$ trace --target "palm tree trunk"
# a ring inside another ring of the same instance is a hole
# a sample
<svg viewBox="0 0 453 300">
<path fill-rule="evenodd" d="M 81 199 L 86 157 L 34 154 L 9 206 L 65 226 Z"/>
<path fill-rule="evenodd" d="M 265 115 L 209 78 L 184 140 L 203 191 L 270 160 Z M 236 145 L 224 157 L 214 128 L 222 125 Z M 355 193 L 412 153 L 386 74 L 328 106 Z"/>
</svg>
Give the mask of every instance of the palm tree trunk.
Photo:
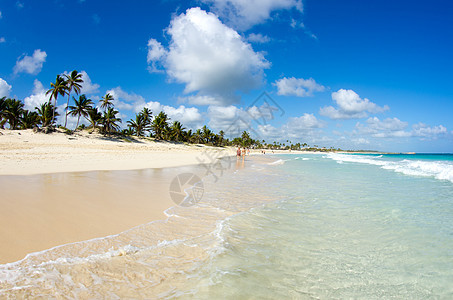
<svg viewBox="0 0 453 300">
<path fill-rule="evenodd" d="M 68 94 L 68 98 L 67 103 L 65 110 L 65 123 L 64 127 L 66 128 L 67 124 L 67 112 L 69 104 L 70 96 L 69 92 Z"/>
<path fill-rule="evenodd" d="M 56 98 L 54 98 L 54 102 L 53 113 L 51 122 L 50 126 L 53 126 L 55 116 L 56 102 Z"/>
<path fill-rule="evenodd" d="M 74 131 L 77 130 L 81 115 L 79 115 L 78 118 L 78 120 L 75 128 Z M 65 127 L 66 127 L 66 126 L 65 125 Z"/>
</svg>

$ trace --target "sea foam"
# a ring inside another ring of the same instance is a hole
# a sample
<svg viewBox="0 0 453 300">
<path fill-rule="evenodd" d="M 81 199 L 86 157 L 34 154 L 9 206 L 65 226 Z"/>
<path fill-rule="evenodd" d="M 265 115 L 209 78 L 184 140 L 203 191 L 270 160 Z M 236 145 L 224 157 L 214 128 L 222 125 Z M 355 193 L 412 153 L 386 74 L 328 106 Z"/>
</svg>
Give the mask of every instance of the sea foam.
<svg viewBox="0 0 453 300">
<path fill-rule="evenodd" d="M 447 180 L 453 183 L 453 164 L 449 161 L 433 161 L 415 160 L 405 159 L 392 161 L 387 159 L 381 155 L 377 156 L 353 155 L 332 153 L 327 155 L 327 158 L 333 159 L 339 163 L 349 162 L 375 165 L 379 166 L 383 169 L 390 170 L 408 175 L 415 176 L 433 177 L 439 180 Z"/>
</svg>

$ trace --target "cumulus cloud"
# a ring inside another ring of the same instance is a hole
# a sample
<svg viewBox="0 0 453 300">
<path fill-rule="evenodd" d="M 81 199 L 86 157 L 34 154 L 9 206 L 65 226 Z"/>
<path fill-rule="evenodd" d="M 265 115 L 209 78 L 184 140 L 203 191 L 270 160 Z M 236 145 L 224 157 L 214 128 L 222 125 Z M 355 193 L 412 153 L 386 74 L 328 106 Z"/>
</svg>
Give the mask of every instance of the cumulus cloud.
<svg viewBox="0 0 453 300">
<path fill-rule="evenodd" d="M 157 63 L 161 63 L 170 79 L 185 85 L 185 93 L 197 92 L 199 96 L 209 96 L 215 100 L 215 104 L 229 105 L 239 101 L 236 92 L 241 91 L 246 92 L 261 85 L 263 77 L 263 69 L 269 68 L 270 64 L 264 57 L 262 53 L 255 52 L 249 44 L 234 30 L 223 24 L 216 15 L 204 11 L 199 8 L 190 8 L 185 13 L 175 17 L 167 29 L 167 33 L 171 38 L 168 50 L 163 49 L 161 44 L 153 39 L 148 41 L 148 62 L 151 68 L 155 67 Z"/>
<path fill-rule="evenodd" d="M 41 70 L 43 66 L 43 64 L 46 60 L 47 55 L 45 51 L 40 51 L 42 50 L 38 49 L 36 50 L 35 50 L 32 56 L 29 56 L 25 55 L 21 58 L 18 59 L 14 68 L 14 74 L 17 74 L 22 72 L 35 75 L 39 73 Z"/>
<path fill-rule="evenodd" d="M 302 140 L 308 142 L 312 142 L 319 141 L 320 137 L 320 129 L 327 127 L 326 123 L 322 121 L 317 119 L 313 114 L 304 113 L 301 117 L 293 117 L 288 119 L 287 123 L 278 128 L 268 124 L 264 125 L 258 125 L 258 131 L 261 138 L 266 140 L 271 139 L 275 140 L 290 139 Z"/>
<path fill-rule="evenodd" d="M 34 82 L 34 87 L 32 95 L 29 96 L 24 99 L 24 105 L 25 109 L 33 111 L 36 107 L 40 106 L 40 105 L 49 101 L 49 97 L 50 96 L 46 95 L 46 91 L 43 85 L 39 80 L 35 79 Z"/>
<path fill-rule="evenodd" d="M 397 118 L 389 118 L 382 120 L 376 117 L 367 119 L 366 125 L 359 122 L 356 125 L 353 134 L 370 136 L 376 138 L 393 138 L 416 137 L 424 139 L 435 139 L 442 135 L 448 134 L 447 128 L 442 125 L 434 126 L 429 126 L 421 122 L 417 124 L 412 125 L 412 130 L 408 131 L 408 123 L 402 121 Z"/>
<path fill-rule="evenodd" d="M 5 43 L 6 41 L 7 40 L 3 37 L 0 37 L 0 43 Z"/>
<path fill-rule="evenodd" d="M 337 108 L 330 106 L 324 107 L 320 109 L 320 114 L 327 117 L 331 119 L 345 119 L 364 118 L 368 116 L 368 113 L 380 113 L 385 111 L 390 108 L 386 105 L 381 107 L 366 98 L 362 99 L 358 94 L 351 90 L 340 89 L 339 91 L 332 93 L 332 99 L 337 103 Z"/>
<path fill-rule="evenodd" d="M 117 87 L 115 88 L 107 91 L 106 94 L 107 93 L 113 96 L 114 100 L 113 101 L 114 106 L 119 110 L 133 110 L 135 106 L 145 103 L 145 99 L 141 96 L 134 93 L 128 93 L 124 91 L 121 87 Z"/>
<path fill-rule="evenodd" d="M 252 33 L 248 35 L 247 40 L 253 43 L 261 43 L 261 44 L 270 42 L 271 39 L 267 36 L 259 33 L 258 34 Z"/>
<path fill-rule="evenodd" d="M 432 127 L 420 122 L 421 123 L 415 124 L 412 127 L 412 134 L 415 136 L 425 138 L 430 138 L 434 139 L 438 137 L 439 135 L 443 135 L 448 133 L 447 128 L 442 125 L 440 125 Z"/>
<path fill-rule="evenodd" d="M 99 92 L 100 85 L 92 82 L 86 71 L 81 71 L 83 81 L 84 81 L 82 85 L 81 94 L 94 94 Z"/>
<path fill-rule="evenodd" d="M 146 102 L 144 97 L 138 94 L 125 92 L 121 87 L 117 87 L 106 92 L 109 93 L 116 99 L 113 102 L 115 106 L 118 110 L 132 111 L 136 114 L 145 107 L 150 109 L 154 115 L 158 114 L 160 111 L 164 111 L 169 116 L 172 121 L 180 121 L 185 126 L 189 128 L 194 128 L 200 126 L 203 122 L 203 117 L 198 108 L 192 107 L 187 107 L 183 105 L 176 107 L 164 105 L 156 101 L 152 101 Z"/>
<path fill-rule="evenodd" d="M 4 79 L 0 78 L 0 98 L 3 97 L 8 97 L 10 93 L 12 86 L 7 83 Z"/>
<path fill-rule="evenodd" d="M 276 81 L 273 85 L 277 87 L 278 91 L 278 95 L 305 97 L 313 96 L 314 92 L 321 92 L 325 90 L 325 87 L 315 82 L 313 78 L 306 79 L 300 78 L 293 78 L 295 77 L 287 78 L 286 77 Z"/>
<path fill-rule="evenodd" d="M 246 30 L 257 24 L 263 23 L 270 18 L 272 12 L 282 10 L 289 10 L 294 9 L 300 12 L 304 11 L 303 10 L 302 0 L 201 0 L 205 3 L 209 4 L 214 12 L 229 24 L 235 28 L 242 30 Z"/>
<path fill-rule="evenodd" d="M 396 137 L 408 137 L 413 134 L 404 130 L 408 127 L 408 123 L 402 121 L 397 118 L 387 118 L 381 121 L 378 117 L 373 117 L 366 120 L 367 126 L 359 122 L 355 126 L 358 134 L 362 134 L 369 135 L 373 137 L 379 138 Z"/>
<path fill-rule="evenodd" d="M 226 133 L 227 137 L 235 137 L 241 134 L 245 130 L 249 131 L 253 131 L 252 126 L 252 119 L 250 115 L 245 111 L 241 108 L 231 105 L 229 106 L 210 106 L 207 113 L 210 120 L 208 125 L 215 130 L 222 130 Z"/>
<path fill-rule="evenodd" d="M 166 113 L 170 119 L 171 122 L 178 121 L 182 123 L 186 127 L 192 129 L 196 128 L 201 127 L 204 120 L 202 115 L 198 109 L 194 107 L 185 107 L 183 104 L 176 108 L 171 106 L 160 104 L 162 103 L 156 102 L 151 101 L 144 104 L 139 104 L 135 106 L 135 111 L 138 112 L 145 107 L 149 108 L 153 113 L 155 115 L 162 111 Z"/>
</svg>

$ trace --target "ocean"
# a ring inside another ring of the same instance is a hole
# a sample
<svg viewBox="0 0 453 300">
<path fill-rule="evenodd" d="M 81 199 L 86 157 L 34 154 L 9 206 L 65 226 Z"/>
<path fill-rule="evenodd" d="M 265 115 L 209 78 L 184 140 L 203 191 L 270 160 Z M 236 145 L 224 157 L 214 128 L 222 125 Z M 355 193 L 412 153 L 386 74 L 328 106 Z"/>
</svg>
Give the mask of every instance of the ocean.
<svg viewBox="0 0 453 300">
<path fill-rule="evenodd" d="M 216 176 L 203 177 L 204 196 L 192 206 L 176 206 L 167 210 L 168 220 L 148 223 L 115 236 L 66 245 L 31 255 L 19 262 L 0 265 L 0 296 L 91 298 L 104 297 L 113 298 L 248 299 L 332 299 L 345 298 L 378 299 L 387 298 L 422 299 L 453 299 L 453 165 L 453 155 L 418 154 L 414 155 L 324 154 L 277 155 L 249 158 L 244 162 L 234 160 L 230 170 Z"/>
</svg>

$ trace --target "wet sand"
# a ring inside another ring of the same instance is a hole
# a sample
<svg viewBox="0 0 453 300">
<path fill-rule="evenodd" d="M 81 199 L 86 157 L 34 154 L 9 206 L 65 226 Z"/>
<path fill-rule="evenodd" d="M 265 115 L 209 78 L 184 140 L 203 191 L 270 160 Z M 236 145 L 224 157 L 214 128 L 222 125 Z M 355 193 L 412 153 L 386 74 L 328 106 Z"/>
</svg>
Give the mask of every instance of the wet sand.
<svg viewBox="0 0 453 300">
<path fill-rule="evenodd" d="M 137 170 L 133 171 L 100 171 L 63 173 L 23 176 L 0 176 L 0 208 L 0 263 L 12 262 L 22 259 L 26 254 L 51 248 L 63 244 L 116 234 L 145 223 L 166 218 L 164 210 L 176 204 L 170 198 L 169 189 L 170 183 L 175 176 L 181 173 L 190 172 L 203 173 L 199 166 L 189 166 L 187 167 Z"/>
</svg>

